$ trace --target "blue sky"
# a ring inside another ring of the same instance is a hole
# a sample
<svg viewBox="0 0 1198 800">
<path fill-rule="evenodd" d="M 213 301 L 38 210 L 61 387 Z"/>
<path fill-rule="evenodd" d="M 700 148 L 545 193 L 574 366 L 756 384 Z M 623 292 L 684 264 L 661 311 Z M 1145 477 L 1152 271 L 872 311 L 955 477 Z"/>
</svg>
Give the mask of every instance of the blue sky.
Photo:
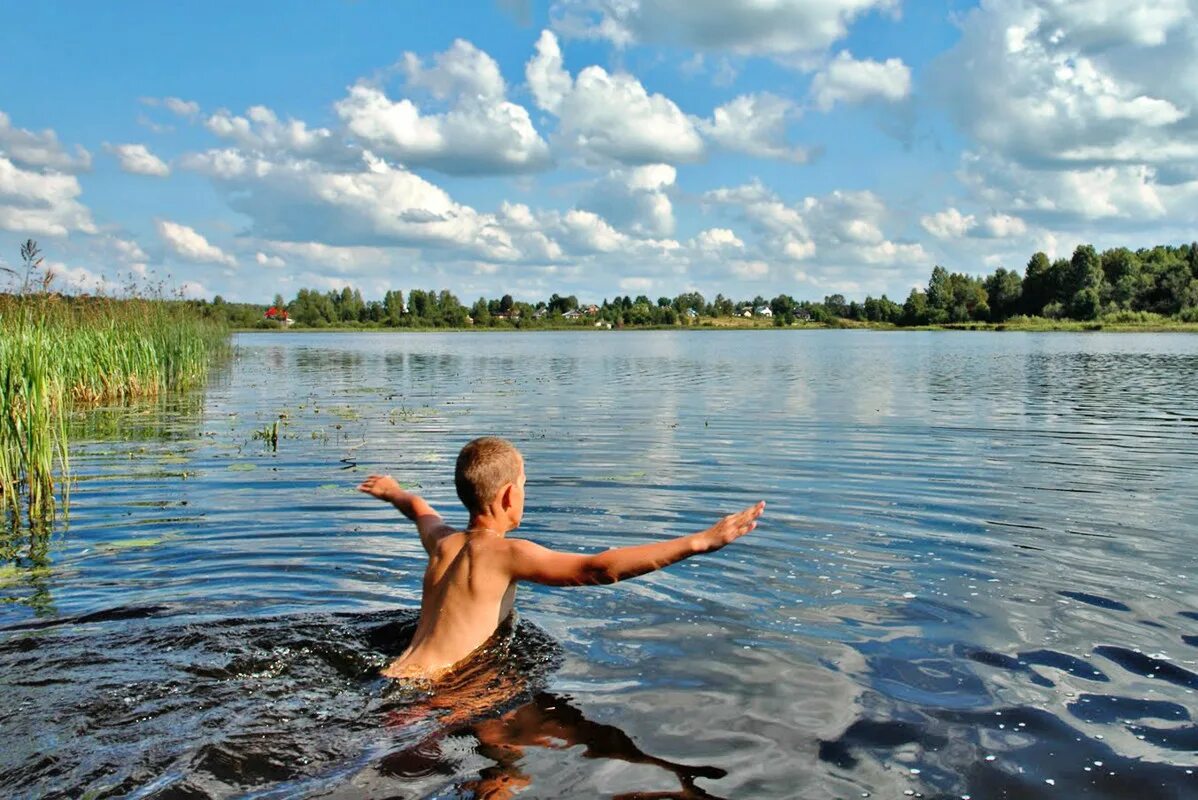
<svg viewBox="0 0 1198 800">
<path fill-rule="evenodd" d="M 976 3 L 885 0 L 597 0 L 440 4 L 336 0 L 305 3 L 39 3 L 10 10 L 0 44 L 0 258 L 12 266 L 20 240 L 38 238 L 62 288 L 80 291 L 162 281 L 189 295 L 259 301 L 307 287 L 355 286 L 372 298 L 391 288 L 449 288 L 465 301 L 509 293 L 532 302 L 559 291 L 593 301 L 619 294 L 673 295 L 690 290 L 741 297 L 887 294 L 900 300 L 938 264 L 973 273 L 1023 265 L 1035 249 L 1066 256 L 1078 242 L 1136 247 L 1193 240 L 1198 206 L 1198 12 L 1189 0 L 994 0 Z"/>
</svg>

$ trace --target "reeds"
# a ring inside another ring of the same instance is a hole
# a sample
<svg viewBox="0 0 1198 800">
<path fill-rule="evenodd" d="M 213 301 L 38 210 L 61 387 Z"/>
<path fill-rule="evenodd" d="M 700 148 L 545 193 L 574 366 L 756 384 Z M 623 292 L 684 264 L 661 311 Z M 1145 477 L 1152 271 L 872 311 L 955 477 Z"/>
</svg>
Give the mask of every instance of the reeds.
<svg viewBox="0 0 1198 800">
<path fill-rule="evenodd" d="M 227 330 L 194 314 L 184 303 L 153 299 L 69 298 L 41 292 L 0 296 L 0 507 L 19 516 L 23 497 L 31 518 L 52 517 L 56 509 L 55 486 L 59 487 L 58 497 L 65 501 L 69 475 L 66 415 L 73 406 L 157 396 L 166 390 L 191 386 L 203 379 L 213 356 L 227 349 Z"/>
</svg>

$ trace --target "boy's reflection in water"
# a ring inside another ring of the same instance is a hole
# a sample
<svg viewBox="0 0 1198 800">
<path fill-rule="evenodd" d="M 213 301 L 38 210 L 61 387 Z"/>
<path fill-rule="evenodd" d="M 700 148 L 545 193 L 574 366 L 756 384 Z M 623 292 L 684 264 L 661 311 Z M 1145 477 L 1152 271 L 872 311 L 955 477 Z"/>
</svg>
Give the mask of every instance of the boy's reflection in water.
<svg viewBox="0 0 1198 800">
<path fill-rule="evenodd" d="M 527 746 L 562 751 L 581 746 L 583 758 L 607 759 L 659 767 L 675 775 L 680 785 L 676 791 L 635 791 L 614 796 L 623 799 L 678 798 L 686 800 L 721 800 L 694 784 L 698 778 L 717 780 L 728 774 L 721 768 L 679 764 L 644 753 L 628 734 L 615 726 L 591 721 L 566 698 L 542 690 L 550 675 L 561 663 L 561 648 L 546 633 L 511 616 L 469 660 L 436 682 L 400 680 L 392 682 L 383 694 L 383 717 L 396 742 L 406 739 L 410 744 L 383 757 L 373 768 L 389 779 L 410 779 L 438 774 L 449 777 L 460 774 L 460 755 L 441 745 L 447 739 L 466 736 L 477 741 L 474 752 L 494 762 L 456 788 L 482 800 L 505 800 L 533 784 L 533 776 L 521 769 Z M 374 647 L 389 654 L 405 646 L 411 635 L 412 620 L 402 620 L 375 628 L 370 638 Z"/>
<path fill-rule="evenodd" d="M 525 747 L 537 747 L 560 750 L 583 746 L 583 758 L 616 760 L 659 767 L 673 773 L 680 783 L 679 789 L 664 791 L 637 791 L 614 795 L 625 800 L 657 798 L 682 798 L 698 800 L 719 800 L 695 784 L 697 778 L 718 779 L 726 776 L 726 770 L 714 767 L 679 764 L 644 753 L 625 732 L 614 726 L 590 721 L 563 696 L 539 691 L 530 701 L 496 717 L 445 728 L 437 736 L 411 748 L 388 755 L 378 765 L 378 771 L 390 777 L 425 775 L 434 773 L 453 774 L 456 770 L 452 759 L 442 755 L 436 739 L 469 735 L 478 741 L 476 752 L 496 763 L 480 770 L 478 777 L 460 784 L 457 788 L 485 800 L 505 800 L 533 784 L 533 777 L 521 768 Z M 404 724 L 411 718 L 407 713 L 393 722 Z"/>
</svg>

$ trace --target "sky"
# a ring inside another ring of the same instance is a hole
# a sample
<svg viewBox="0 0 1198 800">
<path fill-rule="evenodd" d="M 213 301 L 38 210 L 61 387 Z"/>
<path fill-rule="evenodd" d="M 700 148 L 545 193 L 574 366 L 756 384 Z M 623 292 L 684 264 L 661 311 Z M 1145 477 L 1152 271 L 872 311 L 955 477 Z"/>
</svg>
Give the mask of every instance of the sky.
<svg viewBox="0 0 1198 800">
<path fill-rule="evenodd" d="M 193 296 L 261 303 L 308 288 L 358 287 L 369 300 L 391 289 L 449 289 L 465 302 L 508 294 L 531 303 L 557 293 L 595 302 L 618 295 L 793 296 L 798 299 L 886 294 L 900 301 L 939 264 L 970 275 L 1023 266 L 1034 251 L 1067 257 L 1076 245 L 1147 247 L 1198 239 L 1198 0 L 683 0 L 569 0 L 436 3 L 362 0 L 166 3 L 48 2 L 13 5 L 0 29 L 0 265 L 19 267 L 19 242 L 35 238 L 61 290 L 115 292 L 130 284 Z"/>
</svg>

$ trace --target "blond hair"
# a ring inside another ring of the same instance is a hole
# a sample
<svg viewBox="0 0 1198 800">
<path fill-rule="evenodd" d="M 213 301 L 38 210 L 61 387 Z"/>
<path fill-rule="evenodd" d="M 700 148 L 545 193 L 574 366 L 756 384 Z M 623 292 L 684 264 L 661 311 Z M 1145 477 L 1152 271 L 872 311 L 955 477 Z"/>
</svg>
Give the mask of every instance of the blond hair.
<svg viewBox="0 0 1198 800">
<path fill-rule="evenodd" d="M 492 502 L 506 485 L 515 483 L 519 478 L 523 459 L 516 447 L 507 440 L 497 437 L 481 437 L 473 440 L 463 447 L 457 459 L 455 471 L 455 486 L 460 500 L 471 514 L 479 514 L 485 511 L 488 504 Z"/>
</svg>

